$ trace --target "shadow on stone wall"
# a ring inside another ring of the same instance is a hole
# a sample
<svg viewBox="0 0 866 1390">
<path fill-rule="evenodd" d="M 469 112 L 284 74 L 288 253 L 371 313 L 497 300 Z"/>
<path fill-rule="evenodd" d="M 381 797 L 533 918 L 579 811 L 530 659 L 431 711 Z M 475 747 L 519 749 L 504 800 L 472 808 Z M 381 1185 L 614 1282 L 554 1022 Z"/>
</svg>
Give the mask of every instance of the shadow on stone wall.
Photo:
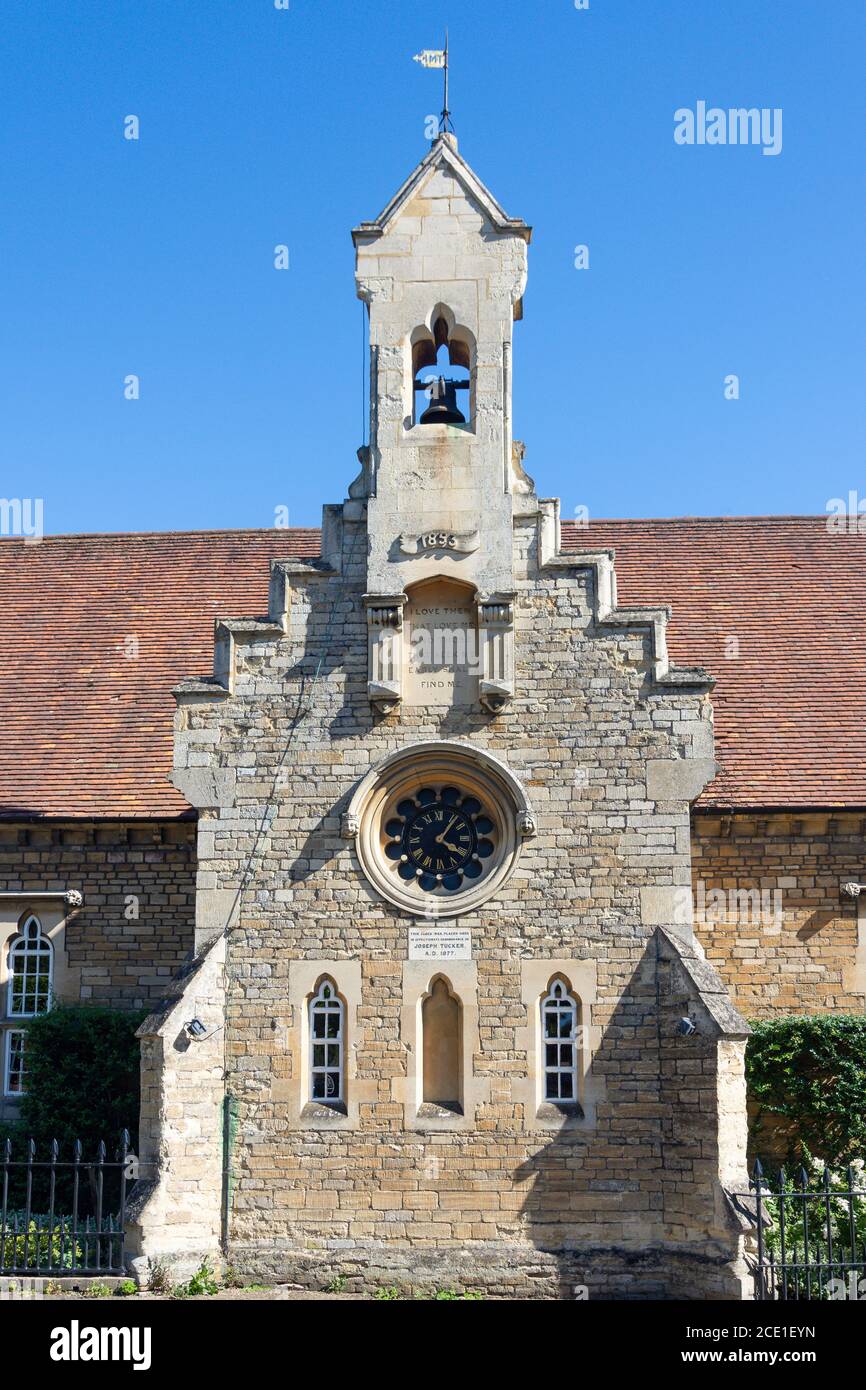
<svg viewBox="0 0 866 1390">
<path fill-rule="evenodd" d="M 565 1300 L 665 1296 L 664 1284 L 653 1248 L 660 1242 L 662 1201 L 660 1177 L 662 1136 L 659 1107 L 658 1046 L 654 952 L 648 951 L 632 974 L 604 1030 L 587 1076 L 585 1090 L 599 1092 L 596 1115 L 583 1119 L 564 1116 L 560 1128 L 539 1139 L 539 1148 L 514 1172 L 514 1182 L 527 1187 L 520 1213 L 523 1234 L 535 1249 L 552 1296 Z"/>
<path fill-rule="evenodd" d="M 601 1299 L 729 1298 L 742 1296 L 742 1230 L 730 1215 L 724 1193 L 726 1104 L 719 1048 L 728 1033 L 739 1038 L 743 1035 L 718 976 L 690 947 L 661 930 L 649 942 L 606 1025 L 592 1063 L 593 1076 L 605 1086 L 594 1123 L 567 1118 L 514 1173 L 514 1182 L 528 1187 L 520 1212 L 521 1232 L 538 1254 L 537 1278 L 548 1283 L 554 1297 Z M 684 1036 L 677 1026 L 684 1017 L 696 1023 L 695 1032 Z"/>
</svg>

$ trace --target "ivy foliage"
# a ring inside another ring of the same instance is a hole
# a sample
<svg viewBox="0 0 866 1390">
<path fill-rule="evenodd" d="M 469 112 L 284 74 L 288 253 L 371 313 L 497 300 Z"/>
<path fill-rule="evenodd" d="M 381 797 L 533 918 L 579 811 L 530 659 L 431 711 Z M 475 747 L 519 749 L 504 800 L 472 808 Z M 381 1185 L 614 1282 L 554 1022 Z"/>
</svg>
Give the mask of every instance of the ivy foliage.
<svg viewBox="0 0 866 1390">
<path fill-rule="evenodd" d="M 121 1011 L 97 1006 L 56 1004 L 50 1011 L 27 1021 L 25 1046 L 27 1091 L 21 1102 L 19 1133 L 34 1139 L 42 1154 L 53 1138 L 58 1140 L 62 1158 L 70 1158 L 73 1141 L 80 1138 L 85 1159 L 93 1159 L 99 1141 L 104 1139 L 111 1158 L 124 1128 L 129 1130 L 133 1148 L 137 1146 L 140 1087 L 140 1051 L 135 1032 L 145 1015 L 143 1011 Z"/>
<path fill-rule="evenodd" d="M 746 1076 L 750 1099 L 756 1104 L 755 1134 L 759 1145 L 763 1118 L 778 1117 L 791 1137 L 789 1161 L 800 1163 L 815 1154 L 832 1167 L 866 1155 L 866 1016 L 833 1014 L 782 1017 L 754 1022 L 746 1053 Z"/>
</svg>

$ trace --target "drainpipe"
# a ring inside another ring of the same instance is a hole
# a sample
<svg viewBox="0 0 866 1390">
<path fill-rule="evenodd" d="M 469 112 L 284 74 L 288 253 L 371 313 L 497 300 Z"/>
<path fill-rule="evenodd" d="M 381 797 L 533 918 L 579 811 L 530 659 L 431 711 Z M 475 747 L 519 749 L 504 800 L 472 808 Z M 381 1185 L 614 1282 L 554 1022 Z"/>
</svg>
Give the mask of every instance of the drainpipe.
<svg viewBox="0 0 866 1390">
<path fill-rule="evenodd" d="M 236 1098 L 226 1092 L 223 1101 L 222 1173 L 221 1214 L 221 1245 L 224 1257 L 228 1252 L 229 1229 L 232 1189 L 233 1185 L 232 1156 L 238 1123 L 238 1103 Z"/>
</svg>

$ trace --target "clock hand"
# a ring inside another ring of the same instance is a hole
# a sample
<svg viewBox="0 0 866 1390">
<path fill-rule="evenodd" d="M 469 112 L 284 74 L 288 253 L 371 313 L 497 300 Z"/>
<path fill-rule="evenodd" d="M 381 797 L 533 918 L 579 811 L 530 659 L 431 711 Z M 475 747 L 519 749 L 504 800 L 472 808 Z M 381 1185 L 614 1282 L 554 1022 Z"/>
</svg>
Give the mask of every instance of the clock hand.
<svg viewBox="0 0 866 1390">
<path fill-rule="evenodd" d="M 436 837 L 434 843 L 443 843 L 445 835 L 449 833 L 451 827 L 455 822 L 458 816 L 454 815 L 448 824 L 440 835 Z"/>
</svg>

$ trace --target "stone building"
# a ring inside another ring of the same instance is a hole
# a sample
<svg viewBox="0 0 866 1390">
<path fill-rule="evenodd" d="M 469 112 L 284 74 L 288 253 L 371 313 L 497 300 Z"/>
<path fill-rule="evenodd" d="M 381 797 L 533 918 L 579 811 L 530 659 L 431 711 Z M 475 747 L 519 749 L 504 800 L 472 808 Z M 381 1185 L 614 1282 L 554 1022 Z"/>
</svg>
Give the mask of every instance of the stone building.
<svg viewBox="0 0 866 1390">
<path fill-rule="evenodd" d="M 345 502 L 324 507 L 322 530 L 48 539 L 0 545 L 5 627 L 13 635 L 1 693 L 7 751 L 0 786 L 2 1033 L 7 1117 L 26 1083 L 26 1018 L 55 996 L 154 1006 L 142 1029 L 142 1173 L 129 1240 L 135 1266 L 225 1259 L 246 1273 L 308 1283 L 466 1285 L 519 1296 L 744 1297 L 746 1227 L 730 1195 L 746 1184 L 745 1019 L 777 1012 L 862 1009 L 866 990 L 866 950 L 858 907 L 866 798 L 858 741 L 866 695 L 862 535 L 833 535 L 821 518 L 568 523 L 535 488 L 512 428 L 512 326 L 522 317 L 530 227 L 507 215 L 443 134 L 378 218 L 354 229 L 357 293 L 369 308 L 371 428 Z"/>
</svg>

